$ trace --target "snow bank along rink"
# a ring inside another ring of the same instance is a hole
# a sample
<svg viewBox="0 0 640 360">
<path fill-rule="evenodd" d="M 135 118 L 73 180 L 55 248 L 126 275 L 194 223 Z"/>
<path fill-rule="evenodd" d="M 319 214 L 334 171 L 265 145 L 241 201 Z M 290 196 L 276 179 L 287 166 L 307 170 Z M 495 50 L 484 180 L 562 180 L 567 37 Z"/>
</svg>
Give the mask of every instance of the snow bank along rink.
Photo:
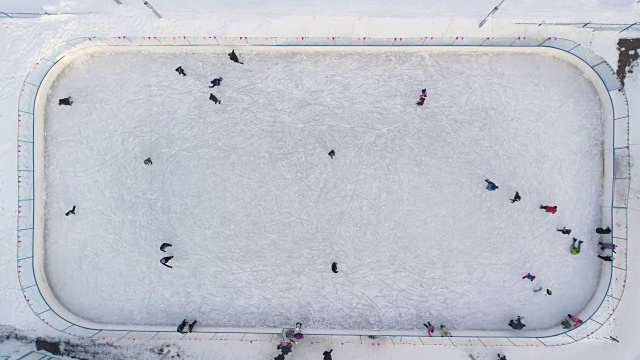
<svg viewBox="0 0 640 360">
<path fill-rule="evenodd" d="M 196 318 L 205 326 L 282 327 L 298 320 L 313 328 L 384 330 L 418 329 L 426 319 L 459 330 L 502 330 L 514 315 L 525 315 L 528 329 L 544 331 L 558 324 L 567 312 L 579 313 L 594 295 L 601 270 L 592 229 L 602 223 L 602 113 L 594 86 L 570 63 L 548 55 L 545 49 L 371 48 L 237 48 L 244 65 L 232 64 L 226 57 L 227 48 L 180 48 L 90 49 L 63 60 L 48 75 L 40 92 L 53 82 L 36 141 L 46 140 L 45 160 L 46 196 L 45 219 L 45 260 L 35 275 L 54 293 L 46 296 L 54 310 L 83 318 L 73 322 L 114 329 L 148 328 L 142 325 L 172 326 L 185 317 Z M 565 224 L 585 243 L 581 256 L 569 256 L 570 239 L 554 231 Z M 158 246 L 164 241 L 173 243 L 173 270 L 161 267 Z M 430 95 L 424 108 L 413 106 L 421 87 L 428 87 Z M 548 215 L 537 209 L 542 202 L 559 205 L 558 215 Z M 54 100 L 71 94 L 75 106 L 60 109 Z M 483 189 L 485 177 L 497 182 L 501 189 L 491 194 Z M 531 292 L 537 285 L 551 288 L 555 295 L 547 297 Z M 222 87 L 209 91 L 208 82 L 218 76 L 224 77 Z M 518 189 L 524 201 L 511 205 L 508 199 Z M 533 284 L 520 278 L 529 271 L 538 276 Z M 79 206 L 77 216 L 61 216 L 73 205 Z M 223 103 L 217 106 L 206 99 L 212 91 Z M 329 272 L 331 261 L 338 261 L 340 274 Z M 188 74 L 184 79 L 173 71 L 180 64 Z M 155 163 L 148 168 L 141 163 L 148 155 Z M 332 161 L 325 153 L 333 148 L 338 155 Z"/>
</svg>

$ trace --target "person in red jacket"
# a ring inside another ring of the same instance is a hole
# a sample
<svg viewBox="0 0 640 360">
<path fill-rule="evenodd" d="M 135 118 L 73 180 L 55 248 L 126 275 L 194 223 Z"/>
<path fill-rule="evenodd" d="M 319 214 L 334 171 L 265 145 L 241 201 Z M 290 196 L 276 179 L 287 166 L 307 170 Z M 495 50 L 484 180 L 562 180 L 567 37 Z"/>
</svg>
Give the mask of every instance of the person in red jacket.
<svg viewBox="0 0 640 360">
<path fill-rule="evenodd" d="M 557 206 L 542 205 L 541 204 L 540 209 L 544 209 L 547 213 L 555 214 L 557 211 Z"/>
</svg>

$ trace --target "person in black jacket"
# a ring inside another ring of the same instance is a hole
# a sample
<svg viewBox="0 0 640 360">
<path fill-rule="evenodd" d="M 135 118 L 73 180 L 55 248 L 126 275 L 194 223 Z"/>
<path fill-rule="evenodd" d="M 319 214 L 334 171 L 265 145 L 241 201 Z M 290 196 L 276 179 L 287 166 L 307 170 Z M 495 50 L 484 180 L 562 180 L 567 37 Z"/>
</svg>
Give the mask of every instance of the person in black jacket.
<svg viewBox="0 0 640 360">
<path fill-rule="evenodd" d="M 234 50 L 232 50 L 232 52 L 228 54 L 230 60 L 236 63 L 243 64 L 243 62 L 240 62 L 239 59 Z"/>
<path fill-rule="evenodd" d="M 186 76 L 186 72 L 185 74 L 183 67 L 182 69 L 182 66 L 180 66 L 174 70 L 180 75 L 185 76 Z"/>
<path fill-rule="evenodd" d="M 608 227 L 604 229 L 600 227 L 595 229 L 596 233 L 601 234 L 609 234 L 611 233 L 611 229 Z"/>
<path fill-rule="evenodd" d="M 75 215 L 76 206 L 74 205 L 73 205 L 72 209 L 66 212 L 65 215 L 66 216 L 73 215 L 71 214 Z"/>
<path fill-rule="evenodd" d="M 63 98 L 59 99 L 59 106 L 63 105 L 68 106 L 72 106 L 73 102 L 70 98 L 71 97 L 65 97 L 67 98 Z"/>
<path fill-rule="evenodd" d="M 166 256 L 168 257 L 163 257 L 160 261 L 161 264 L 169 268 L 171 268 L 173 267 L 167 264 L 174 256 Z"/>
<path fill-rule="evenodd" d="M 215 78 L 215 79 L 211 81 L 212 86 L 209 86 L 209 88 L 213 88 L 221 85 L 222 77 L 218 77 L 220 78 Z"/>
<path fill-rule="evenodd" d="M 197 322 L 197 320 L 194 320 L 193 322 L 188 325 L 188 332 L 191 333 L 194 327 Z"/>
<path fill-rule="evenodd" d="M 515 330 L 522 330 L 525 326 L 526 325 L 522 323 L 522 318 L 523 317 L 519 316 L 514 320 L 510 320 L 508 325 Z"/>
<path fill-rule="evenodd" d="M 332 349 L 328 351 L 324 351 L 323 354 L 323 360 L 332 360 L 332 356 L 331 354 L 333 350 L 334 349 Z"/>
<path fill-rule="evenodd" d="M 177 330 L 177 332 L 185 334 L 188 333 L 184 331 L 185 326 L 187 325 L 187 320 L 185 319 L 178 325 Z"/>
<path fill-rule="evenodd" d="M 284 345 L 282 344 L 278 344 L 277 349 L 281 351 L 282 355 L 286 355 L 285 356 L 292 352 L 292 344 L 288 344 Z"/>
</svg>

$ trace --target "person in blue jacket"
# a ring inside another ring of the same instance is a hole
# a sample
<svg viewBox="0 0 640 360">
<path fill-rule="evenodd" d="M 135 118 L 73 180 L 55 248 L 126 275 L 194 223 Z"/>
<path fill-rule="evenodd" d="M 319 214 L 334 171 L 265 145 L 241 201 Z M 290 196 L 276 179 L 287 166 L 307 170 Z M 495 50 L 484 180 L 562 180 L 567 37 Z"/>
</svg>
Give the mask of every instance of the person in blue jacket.
<svg viewBox="0 0 640 360">
<path fill-rule="evenodd" d="M 485 181 L 487 184 L 486 189 L 489 191 L 493 191 L 499 188 L 496 184 L 488 179 L 485 179 Z"/>
</svg>

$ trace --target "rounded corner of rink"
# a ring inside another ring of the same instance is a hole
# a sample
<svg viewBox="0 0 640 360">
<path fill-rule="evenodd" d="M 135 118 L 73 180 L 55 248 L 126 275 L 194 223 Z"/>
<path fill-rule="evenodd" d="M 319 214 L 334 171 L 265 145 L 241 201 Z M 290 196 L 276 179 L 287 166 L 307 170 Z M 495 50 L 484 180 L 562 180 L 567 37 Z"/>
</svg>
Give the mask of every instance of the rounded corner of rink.
<svg viewBox="0 0 640 360">
<path fill-rule="evenodd" d="M 565 332 L 558 324 L 568 312 L 590 317 L 606 299 L 612 276 L 610 263 L 601 264 L 595 227 L 612 223 L 613 161 L 603 149 L 612 149 L 614 111 L 608 88 L 588 64 L 572 54 L 552 48 L 408 47 L 234 47 L 244 65 L 232 63 L 226 56 L 231 47 L 134 46 L 89 48 L 62 57 L 45 76 L 36 97 L 34 135 L 33 269 L 38 289 L 49 308 L 72 326 L 98 330 L 171 331 L 183 318 L 198 319 L 205 331 L 276 333 L 300 320 L 316 334 L 420 334 L 423 321 L 448 325 L 456 336 L 545 337 Z M 517 334 L 505 329 L 507 321 L 522 315 L 528 328 Z M 572 256 L 569 251 L 573 235 L 584 242 L 581 255 Z M 428 98 L 423 108 L 414 105 L 421 88 L 428 88 Z M 558 205 L 558 213 L 551 216 L 538 208 L 542 204 Z M 491 193 L 483 188 L 488 177 L 501 187 Z M 158 259 L 171 254 L 173 269 L 163 268 Z M 73 107 L 59 106 L 55 99 L 72 96 Z M 553 289 L 552 297 L 532 292 L 537 287 Z M 222 86 L 210 90 L 209 81 L 222 76 Z M 564 225 L 573 229 L 570 237 L 555 231 Z M 523 196 L 519 203 L 508 202 L 516 190 Z M 158 249 L 162 242 L 173 243 L 166 254 Z M 211 92 L 223 102 L 217 105 L 207 99 Z M 64 215 L 74 204 L 78 207 L 76 216 Z M 179 65 L 187 71 L 183 78 L 173 70 Z M 529 272 L 537 276 L 533 282 L 521 278 Z M 142 163 L 149 156 L 154 161 L 150 167 Z M 335 260 L 340 273 L 329 270 Z"/>
</svg>

